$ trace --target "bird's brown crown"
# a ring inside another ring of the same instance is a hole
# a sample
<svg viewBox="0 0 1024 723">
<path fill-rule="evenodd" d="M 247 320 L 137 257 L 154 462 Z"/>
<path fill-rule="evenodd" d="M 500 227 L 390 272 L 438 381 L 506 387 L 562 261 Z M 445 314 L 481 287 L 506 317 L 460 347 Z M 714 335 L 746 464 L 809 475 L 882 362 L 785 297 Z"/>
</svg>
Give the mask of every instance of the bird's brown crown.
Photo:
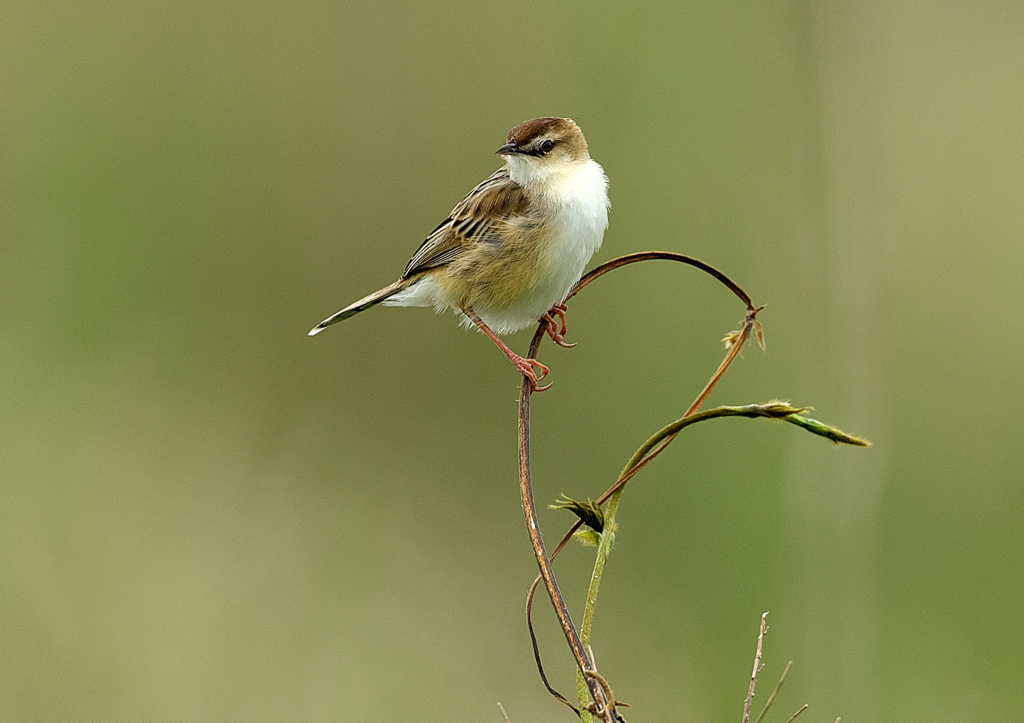
<svg viewBox="0 0 1024 723">
<path fill-rule="evenodd" d="M 513 128 L 507 136 L 507 145 L 502 149 L 515 149 L 513 152 L 523 155 L 544 156 L 550 152 L 553 144 L 560 147 L 562 154 L 581 160 L 589 159 L 588 148 L 582 132 L 573 120 L 566 118 L 543 117 L 524 122 Z"/>
</svg>

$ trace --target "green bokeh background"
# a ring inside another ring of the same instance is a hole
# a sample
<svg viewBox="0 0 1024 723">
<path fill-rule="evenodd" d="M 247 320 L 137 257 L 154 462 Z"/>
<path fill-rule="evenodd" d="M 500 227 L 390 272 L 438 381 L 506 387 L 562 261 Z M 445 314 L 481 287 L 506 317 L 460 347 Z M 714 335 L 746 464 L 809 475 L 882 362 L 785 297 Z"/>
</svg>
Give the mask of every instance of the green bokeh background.
<svg viewBox="0 0 1024 723">
<path fill-rule="evenodd" d="M 1010 720 L 1019 712 L 1024 584 L 1023 324 L 1020 289 L 1024 266 L 1024 4 L 992 2 L 743 3 L 4 2 L 0 54 L 0 719 L 14 721 L 496 721 L 501 700 L 515 723 L 572 718 L 544 693 L 534 669 L 521 608 L 534 571 L 515 483 L 515 373 L 485 339 L 423 309 L 376 309 L 310 340 L 305 331 L 337 308 L 393 280 L 425 234 L 500 160 L 491 154 L 513 124 L 543 114 L 575 117 L 611 179 L 612 223 L 596 261 L 647 248 L 689 253 L 721 268 L 764 304 L 768 354 L 748 347 L 710 402 L 737 404 L 784 398 L 876 443 L 869 451 L 838 449 L 791 426 L 734 419 L 694 427 L 626 490 L 593 640 L 599 664 L 636 721 L 739 720 L 761 612 L 771 610 L 761 702 L 788 659 L 795 663 L 772 716 L 779 722 L 806 701 L 812 721 Z M 542 347 L 555 387 L 535 400 L 533 439 L 537 499 L 597 496 L 643 439 L 682 411 L 721 358 L 719 339 L 742 319 L 742 307 L 714 281 L 682 266 L 645 264 L 606 277 L 571 304 L 571 351 Z M 538 624 L 553 684 L 572 688 L 572 664 L 545 605 Z M 564 592 L 578 610 L 593 553 L 574 547 L 558 563 Z M 568 524 L 565 513 L 542 512 L 549 543 Z"/>
</svg>

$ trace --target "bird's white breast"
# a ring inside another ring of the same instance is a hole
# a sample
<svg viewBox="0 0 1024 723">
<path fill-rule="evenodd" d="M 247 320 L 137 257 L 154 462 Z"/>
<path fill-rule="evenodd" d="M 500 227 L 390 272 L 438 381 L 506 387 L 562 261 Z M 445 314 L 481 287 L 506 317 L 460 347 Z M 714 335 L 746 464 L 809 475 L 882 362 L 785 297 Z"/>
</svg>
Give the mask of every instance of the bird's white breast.
<svg viewBox="0 0 1024 723">
<path fill-rule="evenodd" d="M 592 159 L 559 173 L 543 175 L 531 174 L 536 167 L 528 163 L 517 164 L 514 157 L 511 166 L 513 180 L 528 188 L 548 223 L 551 232 L 545 240 L 540 260 L 541 270 L 533 287 L 507 308 L 475 309 L 481 317 L 497 334 L 508 333 L 531 326 L 554 305 L 563 301 L 571 288 L 580 278 L 587 263 L 600 247 L 608 224 L 608 210 L 607 179 L 600 165 Z"/>
</svg>

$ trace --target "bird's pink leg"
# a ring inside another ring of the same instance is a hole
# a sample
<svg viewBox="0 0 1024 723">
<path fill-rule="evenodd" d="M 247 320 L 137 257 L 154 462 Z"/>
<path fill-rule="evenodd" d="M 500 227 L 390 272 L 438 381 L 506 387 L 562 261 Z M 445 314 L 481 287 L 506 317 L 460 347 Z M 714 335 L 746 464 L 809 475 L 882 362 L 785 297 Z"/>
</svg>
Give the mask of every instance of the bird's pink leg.
<svg viewBox="0 0 1024 723">
<path fill-rule="evenodd" d="M 546 376 L 549 371 L 548 367 L 531 358 L 527 359 L 518 355 L 509 348 L 480 318 L 471 308 L 461 309 L 465 315 L 498 346 L 520 373 L 529 379 L 534 391 L 545 391 L 550 385 L 538 388 L 538 381 Z M 541 374 L 539 379 L 534 369 L 540 370 Z"/>
<path fill-rule="evenodd" d="M 540 318 L 545 322 L 545 331 L 551 338 L 554 343 L 565 348 L 571 348 L 575 346 L 575 343 L 564 343 L 563 340 L 567 330 L 565 316 L 567 309 L 563 302 L 555 305 Z M 558 316 L 561 323 L 560 331 L 558 324 L 555 320 L 554 316 Z"/>
</svg>

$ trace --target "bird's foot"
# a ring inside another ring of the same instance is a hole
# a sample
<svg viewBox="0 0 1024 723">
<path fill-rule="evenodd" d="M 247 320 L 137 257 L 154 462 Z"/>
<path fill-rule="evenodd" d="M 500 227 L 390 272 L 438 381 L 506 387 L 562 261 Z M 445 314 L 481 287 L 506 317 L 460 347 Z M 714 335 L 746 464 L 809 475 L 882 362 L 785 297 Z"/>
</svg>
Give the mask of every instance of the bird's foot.
<svg viewBox="0 0 1024 723">
<path fill-rule="evenodd" d="M 549 372 L 549 368 L 535 359 L 529 358 L 524 358 L 511 352 L 508 357 L 517 370 L 530 381 L 532 391 L 537 392 L 547 390 L 551 385 L 549 384 L 542 387 L 538 386 L 540 380 L 546 377 Z M 540 376 L 534 371 L 535 369 L 540 372 Z"/>
<path fill-rule="evenodd" d="M 569 349 L 577 345 L 574 343 L 565 343 L 563 340 L 567 330 L 565 318 L 567 307 L 560 303 L 553 306 L 552 309 L 545 313 L 541 318 L 545 325 L 545 331 L 549 335 L 553 342 L 562 347 Z M 555 319 L 555 315 L 560 319 L 560 325 Z"/>
</svg>

